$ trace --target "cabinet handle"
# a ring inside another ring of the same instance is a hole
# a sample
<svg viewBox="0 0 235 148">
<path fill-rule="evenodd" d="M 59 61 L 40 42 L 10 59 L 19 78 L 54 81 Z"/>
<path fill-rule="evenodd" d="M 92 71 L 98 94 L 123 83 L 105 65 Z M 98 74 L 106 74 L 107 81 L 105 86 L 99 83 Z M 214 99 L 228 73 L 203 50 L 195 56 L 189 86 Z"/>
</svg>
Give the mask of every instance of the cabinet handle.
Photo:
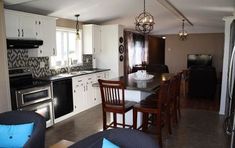
<svg viewBox="0 0 235 148">
<path fill-rule="evenodd" d="M 78 80 L 78 82 L 82 82 L 82 80 Z"/>
<path fill-rule="evenodd" d="M 16 29 L 18 30 L 18 37 L 20 37 L 20 29 Z"/>
<path fill-rule="evenodd" d="M 55 55 L 55 48 L 53 48 L 53 55 Z"/>
<path fill-rule="evenodd" d="M 76 93 L 76 90 L 74 90 L 74 93 Z"/>
<path fill-rule="evenodd" d="M 76 110 L 76 105 L 74 107 Z"/>
<path fill-rule="evenodd" d="M 40 50 L 40 53 L 42 53 L 42 50 Z"/>
<path fill-rule="evenodd" d="M 88 92 L 88 86 L 86 84 L 86 89 Z"/>
<path fill-rule="evenodd" d="M 24 32 L 22 28 L 22 37 L 24 37 Z"/>
<path fill-rule="evenodd" d="M 39 26 L 41 23 L 41 21 L 39 21 Z"/>
</svg>

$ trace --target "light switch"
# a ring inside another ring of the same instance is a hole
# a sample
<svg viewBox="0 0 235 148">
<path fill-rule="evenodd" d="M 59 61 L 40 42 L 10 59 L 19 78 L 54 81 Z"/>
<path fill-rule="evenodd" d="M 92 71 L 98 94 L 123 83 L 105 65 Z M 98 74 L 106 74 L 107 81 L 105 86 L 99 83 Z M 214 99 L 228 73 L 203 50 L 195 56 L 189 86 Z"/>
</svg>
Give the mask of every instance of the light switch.
<svg viewBox="0 0 235 148">
<path fill-rule="evenodd" d="M 40 68 L 44 68 L 45 66 L 45 62 L 40 62 Z"/>
</svg>

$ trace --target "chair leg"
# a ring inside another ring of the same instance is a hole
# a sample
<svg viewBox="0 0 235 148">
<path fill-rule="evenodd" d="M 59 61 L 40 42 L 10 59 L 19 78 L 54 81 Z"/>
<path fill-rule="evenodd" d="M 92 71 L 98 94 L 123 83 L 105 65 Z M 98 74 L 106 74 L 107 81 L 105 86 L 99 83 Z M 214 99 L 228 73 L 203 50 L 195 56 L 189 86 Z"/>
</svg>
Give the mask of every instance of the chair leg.
<svg viewBox="0 0 235 148">
<path fill-rule="evenodd" d="M 148 122 L 148 113 L 143 113 L 143 121 L 142 119 L 143 125 L 142 130 L 145 131 L 147 130 Z"/>
<path fill-rule="evenodd" d="M 123 113 L 123 128 L 125 128 L 125 113 Z"/>
<path fill-rule="evenodd" d="M 103 111 L 103 130 L 106 130 L 107 129 L 106 124 L 107 120 L 106 122 L 106 113 L 107 112 Z"/>
<path fill-rule="evenodd" d="M 167 117 L 166 121 L 167 119 L 168 130 L 169 134 L 172 134 L 171 121 L 170 109 L 168 107 L 167 111 L 166 115 L 167 113 L 166 117 L 167 115 L 166 119 Z"/>
<path fill-rule="evenodd" d="M 174 105 L 173 109 L 174 115 L 174 119 L 175 123 L 178 123 L 177 114 L 177 102 L 175 102 Z"/>
<path fill-rule="evenodd" d="M 137 129 L 137 109 L 134 108 L 133 111 L 133 129 Z"/>
<path fill-rule="evenodd" d="M 113 113 L 113 117 L 114 127 L 117 127 L 117 120 L 116 113 Z"/>
<path fill-rule="evenodd" d="M 162 148 L 162 137 L 161 124 L 161 113 L 158 113 L 157 116 L 156 120 L 157 128 L 158 139 L 160 147 Z"/>
<path fill-rule="evenodd" d="M 178 104 L 177 108 L 178 110 L 179 118 L 181 118 L 181 114 L 180 103 L 180 95 L 178 98 Z"/>
</svg>

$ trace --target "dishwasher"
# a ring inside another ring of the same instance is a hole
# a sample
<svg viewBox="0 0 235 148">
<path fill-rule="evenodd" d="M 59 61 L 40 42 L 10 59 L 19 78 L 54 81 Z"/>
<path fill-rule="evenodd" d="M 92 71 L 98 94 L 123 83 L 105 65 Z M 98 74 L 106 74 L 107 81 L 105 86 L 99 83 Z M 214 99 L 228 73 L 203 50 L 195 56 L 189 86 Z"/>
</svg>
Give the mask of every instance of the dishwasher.
<svg viewBox="0 0 235 148">
<path fill-rule="evenodd" d="M 70 79 L 57 80 L 52 82 L 53 94 L 53 101 L 54 111 L 55 119 L 56 119 L 65 115 L 72 112 L 73 110 L 73 103 L 72 86 L 72 79 L 68 78 Z"/>
</svg>

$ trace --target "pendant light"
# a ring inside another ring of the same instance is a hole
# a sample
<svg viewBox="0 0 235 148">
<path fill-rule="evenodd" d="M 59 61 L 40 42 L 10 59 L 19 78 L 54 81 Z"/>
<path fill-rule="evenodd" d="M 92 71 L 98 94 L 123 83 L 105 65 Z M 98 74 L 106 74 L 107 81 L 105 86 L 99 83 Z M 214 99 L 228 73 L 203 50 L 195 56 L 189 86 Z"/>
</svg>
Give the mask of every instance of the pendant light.
<svg viewBox="0 0 235 148">
<path fill-rule="evenodd" d="M 150 13 L 146 12 L 145 7 L 145 0 L 144 1 L 144 11 L 138 15 L 139 16 L 135 18 L 135 29 L 141 33 L 146 34 L 153 30 L 154 25 L 155 23 L 154 24 L 154 19 L 152 15 Z"/>
<path fill-rule="evenodd" d="M 77 14 L 75 15 L 76 19 L 76 35 L 77 39 L 80 39 L 79 28 L 79 23 L 78 18 L 80 15 L 81 14 Z"/>
<path fill-rule="evenodd" d="M 180 40 L 182 40 L 183 41 L 187 39 L 188 35 L 187 31 L 184 29 L 184 18 L 182 21 L 182 30 L 180 30 L 178 35 Z"/>
</svg>

